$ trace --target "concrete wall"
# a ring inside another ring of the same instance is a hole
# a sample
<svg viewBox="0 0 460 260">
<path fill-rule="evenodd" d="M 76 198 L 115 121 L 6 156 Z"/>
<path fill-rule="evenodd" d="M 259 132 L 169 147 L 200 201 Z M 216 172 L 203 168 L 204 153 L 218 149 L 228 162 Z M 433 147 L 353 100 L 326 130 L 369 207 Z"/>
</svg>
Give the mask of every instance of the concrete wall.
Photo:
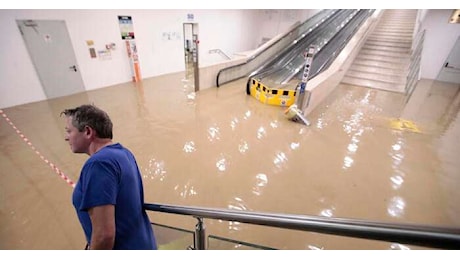
<svg viewBox="0 0 460 260">
<path fill-rule="evenodd" d="M 224 59 L 219 55 L 208 51 L 214 49 L 219 49 L 230 55 L 256 49 L 263 38 L 270 38 L 298 20 L 304 20 L 308 10 L 281 10 L 277 12 L 278 17 L 271 16 L 271 23 L 265 23 L 267 18 L 264 10 L 249 9 L 245 10 L 206 10 L 110 10 L 34 9 L 1 9 L 0 14 L 1 30 L 4 40 L 0 42 L 0 108 L 10 107 L 27 103 L 45 100 L 46 96 L 15 21 L 28 19 L 43 20 L 64 20 L 70 36 L 86 91 L 132 81 L 130 65 L 125 46 L 120 34 L 118 15 L 127 15 L 132 17 L 142 77 L 146 78 L 185 71 L 183 32 L 183 23 L 198 23 L 200 40 L 199 49 L 200 68 L 221 63 Z M 108 43 L 115 43 L 117 48 L 111 52 L 110 60 L 91 59 L 86 41 L 93 40 L 96 50 L 103 50 Z M 194 19 L 189 19 L 191 13 Z"/>
<path fill-rule="evenodd" d="M 230 53 L 256 48 L 258 39 L 244 36 L 261 36 L 256 23 L 260 10 L 106 10 L 0 10 L 1 31 L 4 38 L 0 43 L 0 108 L 8 107 L 47 99 L 39 79 L 17 26 L 16 20 L 34 19 L 39 20 L 64 20 L 67 26 L 86 91 L 131 81 L 132 77 L 128 58 L 124 43 L 121 38 L 118 20 L 118 15 L 127 15 L 132 16 L 138 51 L 142 78 L 147 78 L 165 74 L 179 72 L 185 70 L 183 34 L 183 22 L 190 22 L 198 23 L 200 27 L 200 64 L 204 65 L 212 63 L 215 54 L 208 54 L 208 49 L 220 48 Z M 86 41 L 93 40 L 96 50 L 105 49 L 105 45 L 114 42 L 117 47 L 111 54 L 111 60 L 91 59 Z M 193 13 L 194 19 L 190 21 L 187 15 Z M 173 36 L 168 38 L 164 36 Z"/>
<path fill-rule="evenodd" d="M 184 71 L 183 22 L 199 23 L 200 46 L 200 66 L 203 70 L 203 75 L 200 79 L 202 89 L 215 84 L 213 77 L 224 64 L 225 59 L 216 53 L 212 54 L 208 50 L 219 49 L 238 60 L 242 57 L 234 54 L 254 50 L 266 40 L 277 36 L 295 22 L 303 21 L 318 11 L 318 9 L 280 10 L 259 10 L 253 9 L 241 10 L 116 10 L 100 10 L 19 9 L 1 9 L 0 14 L 1 30 L 4 40 L 0 42 L 0 108 L 45 100 L 46 96 L 16 24 L 16 19 L 64 20 L 67 26 L 85 87 L 86 91 L 132 81 L 131 69 L 124 44 L 121 39 L 117 15 L 132 15 L 142 77 L 146 78 Z M 426 10 L 421 17 L 420 28 L 426 30 L 426 42 L 422 56 L 421 77 L 432 79 L 436 78 L 442 65 L 460 33 L 460 26 L 456 24 L 448 24 L 447 20 L 453 10 Z M 117 46 L 110 60 L 90 59 L 86 40 L 93 40 L 97 49 L 103 49 L 107 43 L 114 42 Z M 189 20 L 189 14 L 193 14 L 193 19 Z M 174 36 L 169 39 L 165 35 Z M 229 63 L 239 62 L 233 60 Z"/>
<path fill-rule="evenodd" d="M 460 24 L 454 24 L 448 23 L 450 16 L 452 15 L 453 9 L 431 9 L 426 11 L 420 26 L 420 30 L 425 30 L 425 37 L 421 59 L 421 78 L 430 79 L 436 79 L 443 66 L 456 42 L 457 39 L 460 35 Z"/>
</svg>

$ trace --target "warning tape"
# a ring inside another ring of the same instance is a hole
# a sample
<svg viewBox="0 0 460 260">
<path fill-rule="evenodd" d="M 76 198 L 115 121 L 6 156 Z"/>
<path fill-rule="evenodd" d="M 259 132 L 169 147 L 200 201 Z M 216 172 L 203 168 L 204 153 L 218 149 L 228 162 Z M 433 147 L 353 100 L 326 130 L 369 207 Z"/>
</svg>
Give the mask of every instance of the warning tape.
<svg viewBox="0 0 460 260">
<path fill-rule="evenodd" d="M 64 180 L 70 185 L 74 188 L 75 187 L 75 183 L 62 172 L 58 167 L 43 156 L 33 145 L 25 135 L 21 133 L 21 132 L 12 122 L 3 111 L 3 110 L 0 109 L 0 113 L 2 116 L 11 126 L 21 138 L 40 158 L 49 166 Z"/>
</svg>

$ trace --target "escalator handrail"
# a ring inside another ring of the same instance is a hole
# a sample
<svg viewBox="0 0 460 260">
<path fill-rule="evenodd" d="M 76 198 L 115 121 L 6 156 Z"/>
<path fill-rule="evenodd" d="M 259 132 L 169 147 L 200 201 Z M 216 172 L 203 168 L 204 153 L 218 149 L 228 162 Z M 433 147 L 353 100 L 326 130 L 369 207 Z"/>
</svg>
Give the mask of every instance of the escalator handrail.
<svg viewBox="0 0 460 260">
<path fill-rule="evenodd" d="M 296 25 L 296 24 L 288 30 L 283 34 L 275 41 L 261 49 L 249 57 L 246 61 L 239 64 L 236 64 L 222 69 L 217 73 L 216 82 L 216 86 L 218 87 L 220 86 L 219 81 L 220 76 L 223 72 L 248 64 L 264 53 L 266 51 L 279 43 L 283 38 L 292 33 L 298 30 L 311 19 L 321 15 L 326 11 L 331 11 L 329 10 L 324 10 L 322 11 L 317 13 L 313 16 L 306 20 L 302 23 Z"/>
</svg>

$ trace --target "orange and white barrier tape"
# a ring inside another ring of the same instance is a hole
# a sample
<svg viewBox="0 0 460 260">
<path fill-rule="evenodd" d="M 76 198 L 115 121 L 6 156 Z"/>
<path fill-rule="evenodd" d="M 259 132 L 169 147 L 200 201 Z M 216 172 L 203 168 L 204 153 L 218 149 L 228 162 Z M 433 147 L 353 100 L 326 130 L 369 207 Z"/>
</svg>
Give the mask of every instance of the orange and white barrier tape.
<svg viewBox="0 0 460 260">
<path fill-rule="evenodd" d="M 58 167 L 43 156 L 33 145 L 29 140 L 28 138 L 24 136 L 21 132 L 12 122 L 3 111 L 3 110 L 0 109 L 0 113 L 2 116 L 12 127 L 21 138 L 40 158 L 49 166 L 64 180 L 70 185 L 74 188 L 75 187 L 75 183 L 62 172 Z"/>
</svg>

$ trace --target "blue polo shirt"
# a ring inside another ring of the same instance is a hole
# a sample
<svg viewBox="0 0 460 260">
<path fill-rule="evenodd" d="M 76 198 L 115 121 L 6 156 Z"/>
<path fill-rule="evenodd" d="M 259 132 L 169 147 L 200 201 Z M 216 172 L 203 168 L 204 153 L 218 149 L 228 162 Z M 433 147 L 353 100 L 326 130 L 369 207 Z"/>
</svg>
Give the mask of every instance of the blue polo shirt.
<svg viewBox="0 0 460 260">
<path fill-rule="evenodd" d="M 87 210 L 93 207 L 111 204 L 115 206 L 115 217 L 116 233 L 114 249 L 137 249 L 142 250 L 153 249 L 157 249 L 156 242 L 151 224 L 147 214 L 143 207 L 144 202 L 142 178 L 135 158 L 131 152 L 118 143 L 104 147 L 89 158 L 85 163 L 83 167 L 77 184 L 74 190 L 72 200 L 87 240 L 90 245 L 91 241 L 92 226 L 89 215 Z"/>
</svg>

